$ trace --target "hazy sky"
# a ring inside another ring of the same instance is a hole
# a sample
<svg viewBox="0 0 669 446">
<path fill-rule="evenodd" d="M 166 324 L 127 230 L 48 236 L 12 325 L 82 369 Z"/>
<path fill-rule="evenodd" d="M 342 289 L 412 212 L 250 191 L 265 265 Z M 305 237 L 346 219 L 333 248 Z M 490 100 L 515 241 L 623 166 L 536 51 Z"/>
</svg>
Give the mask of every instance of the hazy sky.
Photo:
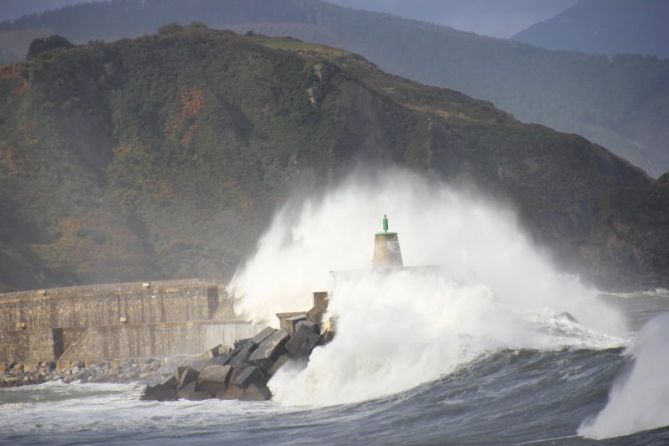
<svg viewBox="0 0 669 446">
<path fill-rule="evenodd" d="M 578 0 L 326 0 L 331 3 L 361 9 L 385 12 L 409 18 L 431 22 L 459 29 L 497 37 L 508 37 L 523 30 L 536 22 L 549 18 L 575 4 Z"/>
</svg>

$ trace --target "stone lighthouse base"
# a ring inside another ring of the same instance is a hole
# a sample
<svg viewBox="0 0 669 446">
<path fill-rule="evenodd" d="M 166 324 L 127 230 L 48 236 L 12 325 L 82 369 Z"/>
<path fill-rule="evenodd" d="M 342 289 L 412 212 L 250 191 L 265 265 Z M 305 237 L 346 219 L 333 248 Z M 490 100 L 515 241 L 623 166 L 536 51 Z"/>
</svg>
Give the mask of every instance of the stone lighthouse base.
<svg viewBox="0 0 669 446">
<path fill-rule="evenodd" d="M 373 268 L 399 268 L 403 267 L 403 263 L 399 240 L 397 233 L 389 233 L 385 232 L 375 234 L 374 255 L 372 262 Z"/>
</svg>

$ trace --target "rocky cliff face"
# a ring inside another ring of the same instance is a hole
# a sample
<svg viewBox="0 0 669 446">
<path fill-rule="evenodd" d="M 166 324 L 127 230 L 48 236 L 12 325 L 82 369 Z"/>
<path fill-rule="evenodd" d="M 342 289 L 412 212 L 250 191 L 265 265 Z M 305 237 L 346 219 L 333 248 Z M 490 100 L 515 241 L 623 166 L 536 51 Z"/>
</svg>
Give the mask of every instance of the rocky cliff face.
<svg viewBox="0 0 669 446">
<path fill-rule="evenodd" d="M 513 203 L 537 241 L 551 248 L 567 268 L 584 270 L 587 278 L 606 286 L 626 287 L 667 285 L 669 267 L 669 189 L 616 156 L 576 135 L 565 135 L 537 125 L 525 125 L 491 106 L 451 90 L 428 87 L 383 73 L 362 58 L 339 50 L 295 41 L 212 31 L 201 26 L 181 27 L 173 25 L 152 36 L 109 44 L 93 43 L 79 47 L 48 49 L 24 63 L 0 68 L 0 235 L 0 282 L 7 288 L 24 288 L 69 283 L 230 274 L 255 243 L 273 209 L 298 187 L 323 187 L 345 174 L 353 164 L 397 165 L 454 182 L 468 181 Z"/>
</svg>

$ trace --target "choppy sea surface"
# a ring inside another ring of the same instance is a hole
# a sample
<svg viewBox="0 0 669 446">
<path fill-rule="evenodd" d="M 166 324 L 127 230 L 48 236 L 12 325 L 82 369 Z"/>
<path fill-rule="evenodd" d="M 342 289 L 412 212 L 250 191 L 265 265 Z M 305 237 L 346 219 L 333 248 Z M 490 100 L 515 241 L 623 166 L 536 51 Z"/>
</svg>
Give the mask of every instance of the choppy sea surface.
<svg viewBox="0 0 669 446">
<path fill-rule="evenodd" d="M 331 445 L 346 444 L 386 445 L 496 444 L 521 445 L 669 445 L 669 426 L 663 425 L 644 430 L 644 421 L 649 417 L 657 424 L 658 415 L 669 415 L 669 401 L 645 408 L 651 414 L 641 413 L 637 432 L 634 424 L 621 435 L 599 440 L 591 439 L 616 435 L 617 419 L 627 420 L 626 411 L 638 412 L 648 400 L 645 390 L 656 393 L 666 391 L 669 375 L 643 375 L 644 371 L 657 369 L 654 355 L 662 355 L 662 351 L 635 355 L 627 348 L 582 349 L 572 347 L 547 351 L 530 349 L 490 351 L 434 381 L 421 384 L 411 390 L 360 403 L 329 406 L 289 406 L 275 402 L 251 403 L 212 400 L 197 402 L 182 401 L 163 403 L 139 401 L 142 385 L 90 384 L 65 384 L 55 383 L 0 390 L 0 444 L 69 445 L 107 444 L 131 445 L 212 444 L 250 445 L 269 444 Z M 669 291 L 657 290 L 653 292 L 607 295 L 601 297 L 624 311 L 630 327 L 629 344 L 633 346 L 639 336 L 651 338 L 663 334 L 657 327 L 641 328 L 669 311 Z M 639 390 L 627 384 L 636 378 L 650 377 L 649 387 Z M 606 407 L 615 427 L 609 428 L 603 416 L 596 428 L 590 427 Z M 665 380 L 654 389 L 652 379 Z M 612 388 L 624 389 L 614 396 Z M 607 407 L 608 402 L 623 407 Z"/>
</svg>

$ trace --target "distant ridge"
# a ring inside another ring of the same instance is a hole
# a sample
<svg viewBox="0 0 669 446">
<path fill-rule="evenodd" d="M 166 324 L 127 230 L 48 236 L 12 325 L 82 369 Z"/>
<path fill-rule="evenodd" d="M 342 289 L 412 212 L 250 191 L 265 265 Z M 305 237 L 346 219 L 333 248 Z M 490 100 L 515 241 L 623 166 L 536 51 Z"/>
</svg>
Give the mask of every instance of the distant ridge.
<svg viewBox="0 0 669 446">
<path fill-rule="evenodd" d="M 115 0 L 104 4 L 82 4 L 0 25 L 0 40 L 2 31 L 47 28 L 76 42 L 98 39 L 110 40 L 155 32 L 161 26 L 172 21 L 187 24 L 196 20 L 216 28 L 231 28 L 242 33 L 251 30 L 274 36 L 291 36 L 307 41 L 324 43 L 361 54 L 387 71 L 425 83 L 455 89 L 471 96 L 490 101 L 525 122 L 536 122 L 562 131 L 579 134 L 610 149 L 656 177 L 669 170 L 669 62 L 640 56 L 606 57 L 544 50 L 513 41 L 494 39 L 435 25 L 402 19 L 385 14 L 351 10 L 315 0 L 200 0 L 189 2 L 178 0 Z"/>
<path fill-rule="evenodd" d="M 535 23 L 553 16 L 573 5 L 578 0 L 425 0 L 326 0 L 330 3 L 362 10 L 383 12 L 410 19 L 419 20 L 489 36 L 507 38 Z"/>
<path fill-rule="evenodd" d="M 637 54 L 650 55 L 669 59 L 669 1 L 663 0 L 580 0 L 577 4 L 552 18 L 533 25 L 512 37 L 516 40 L 549 49 L 582 51 L 586 53 L 611 55 L 622 54 Z"/>
</svg>

